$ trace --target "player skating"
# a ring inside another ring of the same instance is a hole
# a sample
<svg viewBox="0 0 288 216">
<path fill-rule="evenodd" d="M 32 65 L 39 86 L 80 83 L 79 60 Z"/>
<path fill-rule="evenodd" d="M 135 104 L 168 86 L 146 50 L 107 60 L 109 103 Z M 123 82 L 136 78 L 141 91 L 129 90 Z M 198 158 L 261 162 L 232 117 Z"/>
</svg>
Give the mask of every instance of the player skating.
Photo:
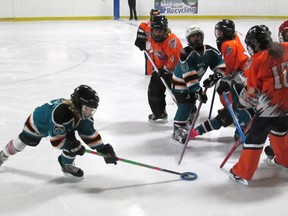
<svg viewBox="0 0 288 216">
<path fill-rule="evenodd" d="M 150 122 L 162 121 L 163 122 L 167 122 L 166 104 L 165 95 L 166 88 L 162 81 L 163 80 L 165 81 L 168 87 L 171 87 L 172 75 L 174 69 L 179 61 L 180 56 L 180 52 L 182 48 L 182 44 L 176 35 L 172 33 L 168 26 L 168 21 L 165 15 L 157 15 L 152 18 L 151 25 L 151 50 L 153 58 L 154 63 L 157 68 L 158 72 L 154 71 L 152 74 L 148 88 L 148 100 L 152 113 L 147 117 Z"/>
<path fill-rule="evenodd" d="M 264 145 L 269 133 L 274 134 L 274 140 L 271 144 L 275 156 L 272 162 L 276 162 L 279 166 L 288 167 L 288 143 L 286 138 L 288 129 L 288 88 L 287 81 L 288 43 L 277 43 L 272 41 L 271 37 L 271 33 L 267 27 L 263 25 L 256 25 L 249 30 L 246 36 L 245 41 L 248 51 L 252 56 L 249 62 L 248 68 L 245 72 L 247 79 L 247 89 L 248 95 L 245 99 L 247 106 L 251 106 L 256 107 L 256 114 L 243 146 L 239 160 L 230 171 L 230 178 L 243 184 L 248 184 L 248 181 L 252 179 L 257 168 Z"/>
<path fill-rule="evenodd" d="M 74 161 L 77 155 L 82 155 L 85 153 L 85 149 L 75 137 L 75 132 L 77 131 L 80 137 L 90 148 L 106 155 L 104 158 L 106 163 L 110 163 L 117 164 L 117 158 L 111 145 L 103 143 L 100 135 L 94 128 L 94 123 L 93 116 L 95 113 L 99 103 L 99 98 L 95 90 L 86 85 L 81 85 L 73 91 L 70 99 L 56 99 L 37 107 L 27 119 L 24 125 L 24 128 L 17 138 L 10 141 L 0 152 L 0 166 L 10 157 L 23 150 L 26 146 L 36 147 L 44 137 L 48 137 L 53 147 L 62 150 L 62 154 L 58 157 L 58 161 L 62 169 L 63 173 L 76 177 L 83 177 L 84 173 L 82 169 L 74 166 Z"/>
<path fill-rule="evenodd" d="M 243 73 L 245 64 L 249 58 L 242 44 L 238 35 L 235 31 L 235 25 L 233 21 L 228 19 L 224 19 L 215 24 L 215 35 L 218 48 L 222 55 L 226 65 L 225 76 L 217 82 L 216 90 L 220 96 L 224 93 L 230 93 L 231 97 L 232 104 L 233 110 L 236 115 L 238 119 L 239 124 L 243 130 L 250 121 L 254 115 L 254 110 L 251 108 L 246 108 L 240 105 L 239 104 L 239 95 L 245 93 L 246 80 Z M 209 119 L 195 128 L 194 136 L 196 134 L 201 135 L 210 131 L 219 129 L 222 127 L 226 127 L 232 124 L 233 120 L 229 111 L 225 105 L 225 108 L 218 111 L 218 113 L 216 117 L 212 119 Z M 214 83 L 213 77 L 210 78 L 212 79 L 208 79 L 203 83 L 207 86 L 211 87 Z M 234 136 L 235 142 L 238 138 L 239 134 L 236 128 Z"/>
<path fill-rule="evenodd" d="M 138 27 L 136 39 L 134 44 L 142 51 L 146 50 L 152 59 L 153 56 L 151 52 L 150 54 L 151 48 L 151 22 L 154 16 L 159 15 L 160 13 L 160 11 L 155 9 L 151 9 L 150 14 L 150 18 L 148 22 L 144 22 L 140 23 L 139 27 Z M 151 75 L 153 71 L 153 68 L 151 63 L 145 54 L 144 53 L 145 61 L 145 75 Z"/>
<path fill-rule="evenodd" d="M 214 73 L 210 78 L 213 78 L 214 84 L 224 73 L 225 69 L 225 65 L 220 52 L 208 45 L 204 45 L 204 32 L 196 25 L 191 25 L 186 30 L 185 35 L 188 45 L 182 50 L 180 60 L 173 74 L 173 92 L 176 99 L 178 107 L 174 119 L 174 129 L 171 142 L 174 144 L 183 145 L 187 137 L 187 124 L 190 114 L 196 112 L 196 103 L 197 99 L 206 104 L 207 96 L 200 85 L 200 81 L 203 76 L 209 67 Z"/>
</svg>

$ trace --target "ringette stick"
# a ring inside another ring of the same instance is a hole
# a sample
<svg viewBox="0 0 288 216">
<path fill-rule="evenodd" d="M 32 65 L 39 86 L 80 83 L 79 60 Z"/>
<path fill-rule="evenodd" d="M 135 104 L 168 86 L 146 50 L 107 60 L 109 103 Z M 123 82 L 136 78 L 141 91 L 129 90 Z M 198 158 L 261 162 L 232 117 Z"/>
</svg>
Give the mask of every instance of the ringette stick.
<svg viewBox="0 0 288 216">
<path fill-rule="evenodd" d="M 180 175 L 181 179 L 190 181 L 193 180 L 197 179 L 198 175 L 196 173 L 192 172 L 187 172 L 181 173 L 166 169 L 150 165 L 134 161 L 118 157 L 117 156 L 119 162 L 120 161 L 130 164 L 147 168 L 152 169 L 159 171 L 166 172 L 172 174 Z M 86 148 L 85 152 L 88 153 L 100 156 L 105 157 L 106 155 L 99 152 L 94 151 L 87 149 Z"/>
<path fill-rule="evenodd" d="M 174 95 L 171 90 L 171 89 L 163 78 L 164 77 L 160 77 L 160 78 L 162 82 L 166 88 L 167 90 L 170 94 L 174 102 L 177 103 L 177 101 Z M 151 63 L 154 69 L 158 74 L 159 72 L 159 71 L 154 62 L 151 58 L 146 50 L 144 50 L 144 52 Z"/>
<path fill-rule="evenodd" d="M 220 165 L 220 168 L 224 168 L 223 167 L 226 163 L 233 153 L 238 147 L 241 143 L 243 143 L 240 137 L 239 137 L 230 150 L 227 155 L 224 159 Z M 244 130 L 244 132 L 246 135 L 249 130 L 252 124 L 253 120 L 252 118 L 249 123 L 247 125 Z"/>
<path fill-rule="evenodd" d="M 213 94 L 211 102 L 209 114 L 208 119 L 211 119 L 212 112 L 215 98 L 216 90 L 216 83 L 214 86 Z"/>
<path fill-rule="evenodd" d="M 192 121 L 190 129 L 186 139 L 181 153 L 180 158 L 178 162 L 178 165 L 180 165 L 182 161 L 183 157 L 187 147 L 191 133 L 194 128 L 196 121 L 199 115 L 200 110 L 203 102 L 201 100 L 198 106 L 198 108 L 194 117 L 193 121 Z M 204 94 L 206 94 L 208 88 L 205 88 L 204 90 Z"/>
<path fill-rule="evenodd" d="M 245 137 L 241 128 L 238 121 L 236 116 L 228 99 L 227 95 L 228 94 L 224 92 L 223 94 L 224 98 L 225 101 L 228 108 L 229 112 L 230 113 L 234 123 L 242 140 L 242 142 L 245 142 Z"/>
</svg>

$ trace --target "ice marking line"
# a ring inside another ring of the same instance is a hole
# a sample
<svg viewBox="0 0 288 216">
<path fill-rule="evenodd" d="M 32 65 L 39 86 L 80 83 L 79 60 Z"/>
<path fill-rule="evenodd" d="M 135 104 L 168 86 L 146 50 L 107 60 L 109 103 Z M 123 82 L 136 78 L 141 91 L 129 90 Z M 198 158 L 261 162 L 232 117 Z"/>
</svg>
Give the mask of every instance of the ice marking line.
<svg viewBox="0 0 288 216">
<path fill-rule="evenodd" d="M 65 72 L 75 68 L 84 64 L 89 58 L 90 57 L 89 54 L 82 49 L 78 48 L 63 44 L 50 43 L 46 43 L 47 44 L 58 45 L 65 46 L 72 49 L 77 50 L 78 50 L 83 53 L 84 53 L 84 57 L 85 56 L 83 61 L 75 65 L 62 70 L 57 71 L 50 73 L 38 76 L 26 79 L 19 80 L 11 82 L 2 83 L 1 86 L 2 87 L 12 84 L 15 84 L 29 81 L 34 80 L 40 79 L 44 77 L 48 77 L 53 75 Z M 45 43 L 46 42 L 39 42 L 41 43 Z"/>
</svg>

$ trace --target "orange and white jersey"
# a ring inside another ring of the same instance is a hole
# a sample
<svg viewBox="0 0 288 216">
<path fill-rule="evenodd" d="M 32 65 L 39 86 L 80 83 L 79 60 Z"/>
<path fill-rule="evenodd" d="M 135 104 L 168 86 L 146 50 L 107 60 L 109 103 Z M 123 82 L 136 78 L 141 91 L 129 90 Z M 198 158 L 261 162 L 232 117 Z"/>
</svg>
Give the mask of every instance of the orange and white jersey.
<svg viewBox="0 0 288 216">
<path fill-rule="evenodd" d="M 226 65 L 226 69 L 225 76 L 230 75 L 235 72 L 241 70 L 239 71 L 243 71 L 243 69 L 249 57 L 248 57 L 240 39 L 236 33 L 235 34 L 235 38 L 231 40 L 225 41 L 222 43 L 221 48 L 221 52 L 223 56 L 224 61 Z"/>
<path fill-rule="evenodd" d="M 181 42 L 175 34 L 171 33 L 169 35 L 164 41 L 156 43 L 154 40 L 151 40 L 151 48 L 153 52 L 154 63 L 158 69 L 163 68 L 167 70 L 172 73 L 176 66 L 180 58 L 180 53 L 183 47 L 182 46 Z"/>
<path fill-rule="evenodd" d="M 249 60 L 247 64 L 247 70 L 245 71 L 245 75 L 247 78 L 247 91 L 249 95 L 258 99 L 257 111 L 259 112 L 261 117 L 272 117 L 288 115 L 288 77 L 287 73 L 288 67 L 288 43 L 281 43 L 280 46 L 282 46 L 284 50 L 283 57 L 279 58 L 273 57 L 270 53 L 269 55 L 269 50 L 260 51 L 253 55 Z"/>
</svg>

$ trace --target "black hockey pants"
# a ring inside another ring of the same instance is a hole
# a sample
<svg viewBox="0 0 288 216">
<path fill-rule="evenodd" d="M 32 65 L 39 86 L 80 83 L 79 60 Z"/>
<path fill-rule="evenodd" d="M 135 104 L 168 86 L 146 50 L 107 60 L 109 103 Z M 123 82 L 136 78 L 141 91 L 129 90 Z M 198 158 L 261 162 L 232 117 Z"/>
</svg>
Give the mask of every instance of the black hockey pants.
<svg viewBox="0 0 288 216">
<path fill-rule="evenodd" d="M 156 117 L 161 116 L 164 112 L 166 107 L 165 94 L 166 88 L 164 84 L 162 82 L 160 78 L 156 72 L 153 72 L 150 81 L 148 88 L 148 101 L 152 112 Z M 172 74 L 165 74 L 163 77 L 163 78 L 168 86 L 170 87 L 171 85 L 172 78 Z"/>
</svg>

